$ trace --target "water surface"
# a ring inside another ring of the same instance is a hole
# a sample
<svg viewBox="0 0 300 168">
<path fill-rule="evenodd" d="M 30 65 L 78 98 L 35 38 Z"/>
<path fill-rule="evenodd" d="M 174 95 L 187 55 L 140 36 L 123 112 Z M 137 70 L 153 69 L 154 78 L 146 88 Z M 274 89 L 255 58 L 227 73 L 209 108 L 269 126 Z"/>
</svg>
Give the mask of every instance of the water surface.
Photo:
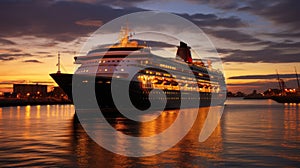
<svg viewBox="0 0 300 168">
<path fill-rule="evenodd" d="M 245 167 L 297 167 L 300 163 L 300 119 L 299 112 L 300 106 L 295 104 L 287 105 L 279 104 L 270 100 L 254 100 L 228 99 L 226 105 L 221 121 L 209 139 L 202 143 L 198 142 L 198 137 L 204 121 L 206 119 L 208 108 L 200 108 L 198 116 L 194 125 L 189 133 L 177 144 L 173 148 L 154 156 L 137 158 L 133 157 L 127 157 L 109 152 L 98 145 L 91 139 L 90 139 L 74 116 L 74 107 L 70 105 L 32 106 L 16 107 L 6 107 L 0 108 L 0 167 L 23 167 L 28 166 L 51 167 L 151 167 Z M 154 121 L 146 124 L 138 124 L 124 118 L 116 117 L 108 118 L 108 121 L 119 131 L 126 134 L 136 136 L 150 136 L 161 132 L 169 127 L 178 115 L 178 110 L 170 110 L 162 113 L 161 117 Z M 116 140 L 115 146 L 122 147 L 122 140 Z"/>
</svg>

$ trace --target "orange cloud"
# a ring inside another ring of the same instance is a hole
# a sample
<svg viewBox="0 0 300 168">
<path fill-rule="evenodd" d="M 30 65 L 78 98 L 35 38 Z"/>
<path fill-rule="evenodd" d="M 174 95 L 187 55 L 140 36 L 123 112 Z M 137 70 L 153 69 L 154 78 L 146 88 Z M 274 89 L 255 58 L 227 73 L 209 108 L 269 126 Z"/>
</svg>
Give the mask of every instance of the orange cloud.
<svg viewBox="0 0 300 168">
<path fill-rule="evenodd" d="M 103 23 L 101 20 L 90 20 L 84 19 L 86 20 L 80 20 L 75 22 L 75 24 L 83 26 L 95 27 L 99 27 L 104 24 Z"/>
</svg>

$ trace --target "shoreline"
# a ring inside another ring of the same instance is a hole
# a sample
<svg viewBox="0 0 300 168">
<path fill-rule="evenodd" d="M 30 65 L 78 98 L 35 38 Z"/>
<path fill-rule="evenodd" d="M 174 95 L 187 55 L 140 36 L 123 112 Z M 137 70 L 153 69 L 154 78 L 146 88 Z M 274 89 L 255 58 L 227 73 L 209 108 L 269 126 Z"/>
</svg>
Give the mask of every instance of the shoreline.
<svg viewBox="0 0 300 168">
<path fill-rule="evenodd" d="M 0 98 L 0 107 L 9 107 L 19 106 L 36 105 L 47 105 L 64 104 L 73 104 L 73 102 L 69 100 L 65 99 L 61 99 L 53 98 L 49 97 L 51 98 L 41 98 L 37 99 L 17 98 Z"/>
</svg>

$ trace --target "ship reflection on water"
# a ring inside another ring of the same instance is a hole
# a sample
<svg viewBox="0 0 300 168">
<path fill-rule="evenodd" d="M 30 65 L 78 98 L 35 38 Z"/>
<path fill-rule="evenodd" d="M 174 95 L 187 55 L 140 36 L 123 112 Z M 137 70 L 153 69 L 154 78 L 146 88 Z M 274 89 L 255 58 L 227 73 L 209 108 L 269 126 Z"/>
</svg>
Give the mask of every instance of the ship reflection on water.
<svg viewBox="0 0 300 168">
<path fill-rule="evenodd" d="M 140 166 L 177 166 L 181 167 L 190 166 L 205 165 L 208 158 L 217 161 L 221 161 L 219 154 L 223 149 L 222 145 L 221 128 L 219 124 L 209 139 L 203 143 L 198 143 L 198 137 L 210 107 L 199 108 L 198 116 L 191 130 L 181 141 L 169 150 L 154 156 L 142 157 L 137 158 L 133 157 L 127 157 L 109 152 L 90 139 L 76 118 L 74 120 L 74 133 L 76 141 L 76 151 L 78 155 L 83 157 L 77 160 L 79 165 L 86 165 L 86 162 L 96 164 L 95 167 L 118 167 L 123 166 L 127 167 Z M 155 135 L 160 133 L 167 129 L 175 120 L 180 110 L 168 110 L 163 112 L 157 119 L 147 122 L 137 122 L 124 118 L 118 117 L 106 118 L 111 125 L 117 130 L 125 134 L 133 136 L 146 137 Z M 124 139 L 111 140 L 118 143 L 112 144 L 116 147 L 124 148 Z M 138 145 L 142 145 L 144 149 L 151 148 L 152 142 L 147 144 L 135 144 Z M 185 111 L 180 111 L 185 113 L 185 117 L 192 117 L 188 114 L 188 109 Z M 105 138 L 104 134 L 103 138 Z"/>
<path fill-rule="evenodd" d="M 127 157 L 113 153 L 101 147 L 89 137 L 75 116 L 74 107 L 70 105 L 32 106 L 16 107 L 6 107 L 0 108 L 0 167 L 24 167 L 28 166 L 57 167 L 139 167 L 143 166 L 160 167 L 240 167 L 247 166 L 258 167 L 275 166 L 282 167 L 286 166 L 297 167 L 300 163 L 300 105 L 284 105 L 268 100 L 248 100 L 232 99 L 227 101 L 223 116 L 212 135 L 203 143 L 198 142 L 198 137 L 208 113 L 209 107 L 200 108 L 197 118 L 190 132 L 178 143 L 173 147 L 166 151 L 156 155 L 147 157 Z M 120 117 L 106 117 L 110 124 L 118 131 L 131 136 L 151 136 L 162 132 L 170 126 L 179 114 L 177 110 L 169 110 L 163 112 L 157 120 L 144 123 L 139 123 Z M 118 148 L 126 148 L 124 139 L 112 139 L 114 146 Z M 142 145 L 144 149 L 150 148 L 149 144 L 136 144 Z M 186 117 L 191 116 L 187 112 Z M 107 138 L 104 134 L 101 138 Z"/>
</svg>

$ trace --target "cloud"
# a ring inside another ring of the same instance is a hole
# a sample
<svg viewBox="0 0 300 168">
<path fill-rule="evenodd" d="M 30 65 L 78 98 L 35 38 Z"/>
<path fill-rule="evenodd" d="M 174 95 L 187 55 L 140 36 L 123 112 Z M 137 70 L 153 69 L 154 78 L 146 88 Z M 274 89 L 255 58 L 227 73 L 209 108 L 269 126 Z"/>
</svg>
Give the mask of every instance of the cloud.
<svg viewBox="0 0 300 168">
<path fill-rule="evenodd" d="M 104 23 L 100 20 L 93 20 L 83 19 L 85 20 L 76 21 L 75 24 L 83 26 L 98 27 L 99 27 Z"/>
<path fill-rule="evenodd" d="M 279 49 L 294 50 L 298 51 L 300 47 L 300 42 L 293 42 L 295 43 L 288 41 L 286 42 L 278 43 L 274 42 L 270 43 L 269 47 L 272 48 Z"/>
<path fill-rule="evenodd" d="M 140 3 L 146 1 L 151 1 L 149 0 L 72 0 L 75 1 L 84 3 L 93 4 L 104 4 L 115 8 L 132 7 L 136 5 L 138 3 Z"/>
<path fill-rule="evenodd" d="M 44 58 L 48 58 L 57 57 L 54 55 L 49 54 L 49 55 L 44 56 Z"/>
<path fill-rule="evenodd" d="M 25 60 L 22 62 L 31 63 L 43 63 L 41 61 L 32 59 L 30 60 Z"/>
<path fill-rule="evenodd" d="M 142 9 L 134 8 L 114 9 L 108 6 L 103 5 L 99 3 L 92 4 L 88 3 L 68 1 L 30 1 L 30 3 L 26 1 L 0 1 L 0 20 L 4 20 L 0 24 L 0 37 L 14 37 L 28 35 L 38 37 L 44 37 L 58 41 L 68 42 L 80 37 L 84 36 L 96 30 L 95 25 L 100 23 L 105 23 L 113 19 L 126 14 L 138 11 L 142 11 Z"/>
<path fill-rule="evenodd" d="M 292 39 L 296 38 L 300 38 L 300 32 L 295 32 L 287 31 L 283 31 L 285 32 L 270 33 L 265 33 L 262 35 L 266 35 L 277 38 L 292 38 Z"/>
<path fill-rule="evenodd" d="M 50 52 L 43 51 L 40 51 L 36 52 L 36 54 L 50 54 Z"/>
<path fill-rule="evenodd" d="M 294 0 L 246 0 L 242 1 L 238 0 L 224 0 L 220 1 L 216 0 L 187 0 L 188 2 L 211 6 L 213 8 L 222 10 L 226 12 L 230 11 L 233 12 L 247 12 L 255 15 L 260 16 L 280 26 L 289 26 L 293 30 L 299 31 L 300 25 L 300 21 L 298 16 L 300 9 L 300 1 Z"/>
<path fill-rule="evenodd" d="M 300 1 L 294 0 L 275 0 L 271 1 L 265 0 L 266 1 L 257 0 L 253 0 L 251 1 L 247 1 L 247 5 L 242 8 L 240 8 L 240 11 L 245 11 L 250 12 L 253 14 L 261 16 L 271 21 L 280 26 L 288 26 L 293 30 L 294 30 L 298 31 L 300 27 L 299 13 L 300 9 Z"/>
<path fill-rule="evenodd" d="M 276 49 L 270 48 L 266 48 L 255 50 L 251 50 L 231 49 L 219 49 L 221 48 L 217 49 L 218 52 L 227 55 L 221 59 L 225 62 L 243 62 L 256 63 L 260 62 L 269 63 L 291 63 L 300 62 L 300 56 L 299 58 L 300 52 L 294 53 L 285 53 L 284 51 Z"/>
<path fill-rule="evenodd" d="M 120 16 L 134 12 L 144 11 L 144 9 L 133 7 L 133 5 L 139 1 L 110 1 L 106 0 L 100 1 L 94 1 L 87 3 L 80 1 L 53 1 L 50 0 L 46 1 L 30 1 L 30 3 L 26 1 L 16 1 L 12 2 L 8 1 L 0 1 L 0 20 L 9 20 L 4 22 L 0 22 L 0 36 L 5 37 L 14 37 L 28 35 L 39 37 L 44 37 L 58 41 L 69 42 L 79 37 L 83 37 L 96 30 L 96 28 L 105 23 Z M 192 21 L 200 27 L 226 27 L 230 28 L 235 27 L 242 27 L 247 25 L 242 20 L 236 17 L 224 17 L 220 18 L 213 14 L 203 14 L 200 13 L 192 15 L 184 14 L 180 15 Z M 115 3 L 124 4 L 125 8 L 118 9 L 102 4 L 108 4 L 112 5 Z M 125 5 L 126 4 L 131 4 L 130 7 Z"/>
<path fill-rule="evenodd" d="M 228 29 L 219 30 L 215 30 L 204 28 L 206 29 L 203 29 L 204 32 L 211 35 L 216 37 L 219 38 L 234 42 L 239 43 L 256 43 L 261 42 L 263 41 L 259 39 L 254 37 L 254 36 L 240 32 L 236 30 Z"/>
<path fill-rule="evenodd" d="M 23 57 L 27 57 L 32 56 L 31 54 L 27 53 L 17 53 L 19 54 L 13 53 L 2 53 L 4 54 L 0 54 L 0 61 L 8 61 L 15 60 L 17 58 Z"/>
<path fill-rule="evenodd" d="M 14 52 L 21 52 L 22 50 L 14 48 L 7 48 L 9 49 L 5 48 L 4 49 L 0 49 L 0 53 Z"/>
<path fill-rule="evenodd" d="M 277 74 L 267 74 L 265 75 L 250 75 L 234 76 L 227 78 L 229 79 L 277 79 Z M 296 78 L 296 75 L 294 74 L 279 74 L 279 78 Z"/>
<path fill-rule="evenodd" d="M 65 51 L 60 51 L 60 53 L 72 54 L 76 54 L 76 51 L 72 50 L 74 51 L 70 50 L 63 50 Z"/>
<path fill-rule="evenodd" d="M 96 30 L 96 27 L 124 14 L 140 11 L 144 11 L 144 9 L 134 7 L 138 1 L 125 1 L 115 0 L 111 1 L 105 0 L 92 0 L 88 2 L 82 1 L 56 1 L 52 0 L 44 1 L 16 1 L 13 2 L 4 0 L 0 2 L 0 19 L 5 21 L 0 23 L 0 39 L 0 43 L 15 44 L 14 42 L 4 39 L 7 37 L 15 37 L 27 35 L 29 36 L 44 37 L 50 40 L 46 43 L 39 46 L 51 47 L 59 45 L 59 41 L 66 42 L 72 41 L 79 37 L 83 37 Z M 205 14 L 199 13 L 195 14 L 178 14 L 191 21 L 200 27 L 207 33 L 219 39 L 223 39 L 240 44 L 249 44 L 267 46 L 263 49 L 251 50 L 245 50 L 228 48 L 217 50 L 228 55 L 224 57 L 224 61 L 235 62 L 290 62 L 299 61 L 297 49 L 299 45 L 295 43 L 286 41 L 282 43 L 262 40 L 255 35 L 248 34 L 236 29 L 228 29 L 231 28 L 247 28 L 250 26 L 238 16 L 233 16 L 214 14 Z M 263 8 L 268 7 L 277 9 L 281 6 L 286 6 L 292 2 L 275 1 L 271 3 L 267 0 L 262 2 L 257 0 L 247 0 L 242 3 L 236 0 L 225 0 L 221 2 L 214 0 L 188 0 L 192 3 L 199 3 L 205 5 L 210 5 L 223 10 L 239 10 L 245 11 L 268 18 L 267 13 L 272 10 Z M 22 53 L 14 53 L 6 54 L 0 54 L 0 60 L 12 60 L 21 56 Z M 288 38 L 300 34 L 296 32 L 283 31 L 278 37 L 282 36 Z M 265 33 L 265 35 L 276 37 L 276 33 Z M 287 15 L 278 11 L 276 15 Z M 287 51 L 292 49 L 295 49 L 293 53 Z M 152 44 L 155 45 L 163 46 L 166 44 Z M 112 6 L 120 6 L 123 8 L 115 8 Z M 276 17 L 272 20 L 281 20 Z M 298 21 L 292 21 L 293 23 Z"/>
<path fill-rule="evenodd" d="M 220 0 L 222 1 L 218 0 L 186 0 L 191 2 L 193 3 L 197 3 L 213 6 L 213 7 L 225 10 L 229 10 L 238 8 L 239 4 L 239 1 L 237 0 Z"/>
<path fill-rule="evenodd" d="M 16 43 L 12 41 L 2 38 L 0 38 L 0 45 L 15 45 Z"/>
<path fill-rule="evenodd" d="M 222 18 L 217 16 L 218 15 L 210 14 L 203 14 L 199 13 L 197 14 L 192 15 L 184 14 L 179 14 L 179 16 L 181 16 L 191 21 L 197 25 L 201 28 L 208 27 L 218 27 L 235 28 L 244 27 L 248 25 L 241 20 L 241 19 L 234 16 Z"/>
<path fill-rule="evenodd" d="M 279 42 L 266 41 L 262 41 L 254 44 L 260 45 L 264 45 L 264 47 L 260 49 L 248 50 L 237 49 L 223 48 L 219 48 L 216 50 L 224 55 L 225 55 L 222 59 L 223 61 L 228 62 L 243 62 L 256 63 L 260 62 L 269 63 L 293 63 L 300 62 L 300 49 L 299 51 L 300 46 L 300 42 L 293 42 L 289 41 Z"/>
<path fill-rule="evenodd" d="M 276 79 L 268 79 L 270 80 L 261 81 L 263 80 L 251 82 L 237 83 L 227 83 L 226 85 L 230 92 L 230 90 L 241 91 L 248 93 L 252 93 L 253 90 L 257 90 L 260 92 L 266 91 L 267 89 L 271 88 L 275 89 L 279 89 L 278 82 Z M 285 84 L 287 88 L 295 88 L 297 87 L 297 83 L 296 79 L 285 79 Z"/>
</svg>

